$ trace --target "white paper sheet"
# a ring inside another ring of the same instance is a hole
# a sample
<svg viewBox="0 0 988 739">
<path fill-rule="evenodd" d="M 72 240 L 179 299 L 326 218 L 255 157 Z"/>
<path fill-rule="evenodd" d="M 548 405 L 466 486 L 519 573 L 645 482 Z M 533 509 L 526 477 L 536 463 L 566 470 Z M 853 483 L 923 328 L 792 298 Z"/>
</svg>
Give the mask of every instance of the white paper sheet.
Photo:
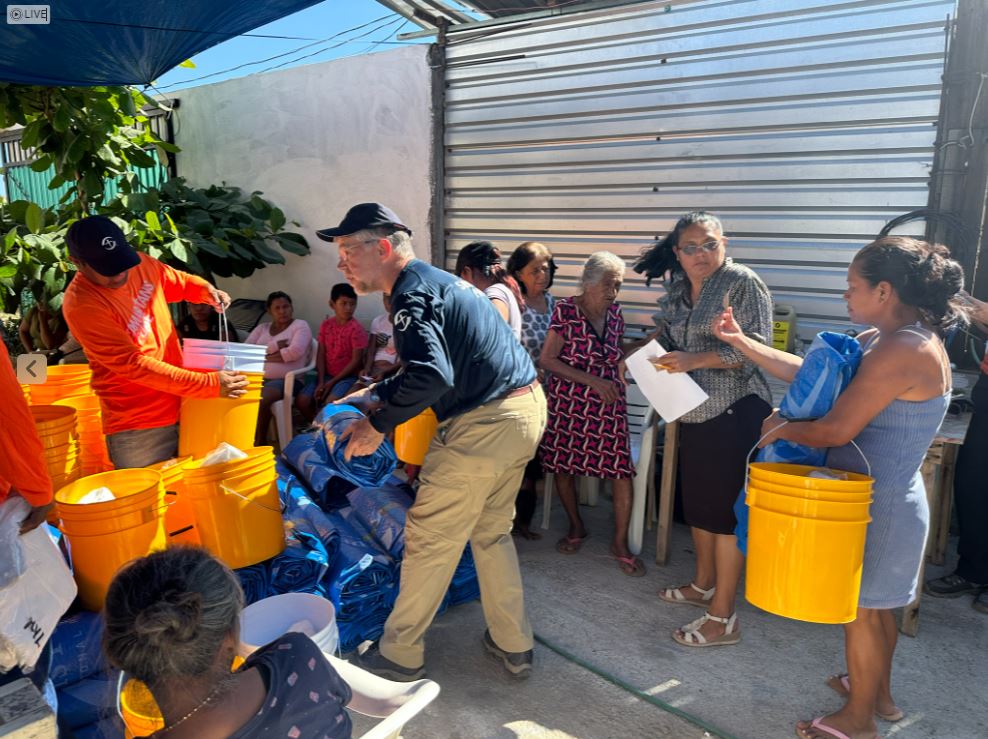
<svg viewBox="0 0 988 739">
<path fill-rule="evenodd" d="M 656 341 L 653 340 L 627 358 L 626 365 L 628 370 L 649 402 L 666 422 L 672 422 L 696 408 L 708 399 L 708 395 L 685 373 L 669 373 L 663 370 L 658 370 L 649 360 L 667 353 Z"/>
</svg>

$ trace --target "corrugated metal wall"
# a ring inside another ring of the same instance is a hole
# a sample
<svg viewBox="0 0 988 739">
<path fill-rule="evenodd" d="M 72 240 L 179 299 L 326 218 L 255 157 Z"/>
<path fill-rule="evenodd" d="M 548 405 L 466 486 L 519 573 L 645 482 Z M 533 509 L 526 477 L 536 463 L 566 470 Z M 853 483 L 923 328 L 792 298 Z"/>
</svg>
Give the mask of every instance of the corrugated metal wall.
<svg viewBox="0 0 988 739">
<path fill-rule="evenodd" d="M 687 210 L 706 208 L 723 218 L 732 256 L 760 272 L 778 301 L 796 306 L 803 337 L 847 323 L 842 296 L 849 257 L 895 216 L 927 204 L 944 64 L 946 18 L 954 13 L 954 0 L 823 2 L 816 0 L 752 0 L 731 2 L 701 1 L 646 3 L 548 18 L 503 28 L 449 34 L 446 101 L 446 261 L 451 266 L 459 249 L 470 240 L 487 237 L 508 252 L 523 240 L 540 240 L 552 248 L 560 268 L 554 293 L 572 295 L 581 263 L 593 250 L 610 249 L 629 260 Z M 650 325 L 657 293 L 630 270 L 621 298 L 629 324 Z M 896 232 L 923 234 L 921 222 Z"/>
</svg>

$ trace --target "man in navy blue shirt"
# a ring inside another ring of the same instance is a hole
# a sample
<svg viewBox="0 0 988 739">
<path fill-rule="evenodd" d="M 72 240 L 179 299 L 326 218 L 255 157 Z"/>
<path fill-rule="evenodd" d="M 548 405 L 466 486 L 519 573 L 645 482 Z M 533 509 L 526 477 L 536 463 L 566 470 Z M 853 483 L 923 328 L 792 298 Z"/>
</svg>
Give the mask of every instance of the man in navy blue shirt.
<svg viewBox="0 0 988 739">
<path fill-rule="evenodd" d="M 407 517 L 399 596 L 379 643 L 359 658 L 361 667 L 394 680 L 415 680 L 424 676 L 424 635 L 442 602 L 467 541 L 472 545 L 488 629 L 483 638 L 485 648 L 517 678 L 531 673 L 533 636 L 525 611 L 522 584 L 511 532 L 515 499 L 527 462 L 534 456 L 546 422 L 546 402 L 530 358 L 487 297 L 466 282 L 414 258 L 410 231 L 391 210 L 375 202 L 353 206 L 338 227 L 316 232 L 321 239 L 337 242 L 340 270 L 358 293 L 387 292 L 391 297 L 395 344 L 402 368 L 398 374 L 344 399 L 362 406 L 368 417 L 349 427 L 347 457 L 371 454 L 394 427 L 431 407 L 441 422 L 422 467 L 418 493 Z"/>
</svg>

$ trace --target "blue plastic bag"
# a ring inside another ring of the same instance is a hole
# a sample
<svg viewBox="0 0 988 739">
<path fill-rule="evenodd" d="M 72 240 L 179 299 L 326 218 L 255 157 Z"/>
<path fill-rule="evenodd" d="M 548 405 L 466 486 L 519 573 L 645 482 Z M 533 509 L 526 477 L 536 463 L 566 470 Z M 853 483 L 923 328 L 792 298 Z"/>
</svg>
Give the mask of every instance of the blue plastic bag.
<svg viewBox="0 0 988 739">
<path fill-rule="evenodd" d="M 832 409 L 838 397 L 850 383 L 859 366 L 863 353 L 858 340 L 843 333 L 821 332 L 813 341 L 779 408 L 780 415 L 787 420 L 813 420 L 823 417 Z M 828 450 L 810 447 L 779 439 L 758 452 L 755 461 L 819 466 L 825 464 Z M 746 492 L 743 488 L 733 506 L 737 522 L 735 532 L 738 548 L 747 554 L 748 507 L 745 501 Z"/>
</svg>

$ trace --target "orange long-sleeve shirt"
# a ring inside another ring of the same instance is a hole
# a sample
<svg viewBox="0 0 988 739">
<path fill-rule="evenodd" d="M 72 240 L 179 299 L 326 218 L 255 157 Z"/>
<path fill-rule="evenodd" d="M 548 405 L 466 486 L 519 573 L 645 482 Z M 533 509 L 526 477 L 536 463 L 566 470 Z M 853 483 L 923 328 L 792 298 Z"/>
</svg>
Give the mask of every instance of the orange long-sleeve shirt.
<svg viewBox="0 0 988 739">
<path fill-rule="evenodd" d="M 92 385 L 101 402 L 104 433 L 108 435 L 122 431 L 155 428 L 177 423 L 182 397 L 214 398 L 220 393 L 216 373 L 205 373 L 182 369 L 182 349 L 167 304 L 184 300 L 196 303 L 210 302 L 209 283 L 198 277 L 176 270 L 142 253 L 140 264 L 130 270 L 126 284 L 116 289 L 100 287 L 79 273 L 71 283 L 64 298 L 63 312 L 72 334 L 83 346 L 93 372 Z"/>
<path fill-rule="evenodd" d="M 52 501 L 52 483 L 47 471 L 43 447 L 35 428 L 34 420 L 17 379 L 5 343 L 0 339 L 0 503 L 7 499 L 12 486 L 33 506 L 43 506 Z"/>
</svg>

